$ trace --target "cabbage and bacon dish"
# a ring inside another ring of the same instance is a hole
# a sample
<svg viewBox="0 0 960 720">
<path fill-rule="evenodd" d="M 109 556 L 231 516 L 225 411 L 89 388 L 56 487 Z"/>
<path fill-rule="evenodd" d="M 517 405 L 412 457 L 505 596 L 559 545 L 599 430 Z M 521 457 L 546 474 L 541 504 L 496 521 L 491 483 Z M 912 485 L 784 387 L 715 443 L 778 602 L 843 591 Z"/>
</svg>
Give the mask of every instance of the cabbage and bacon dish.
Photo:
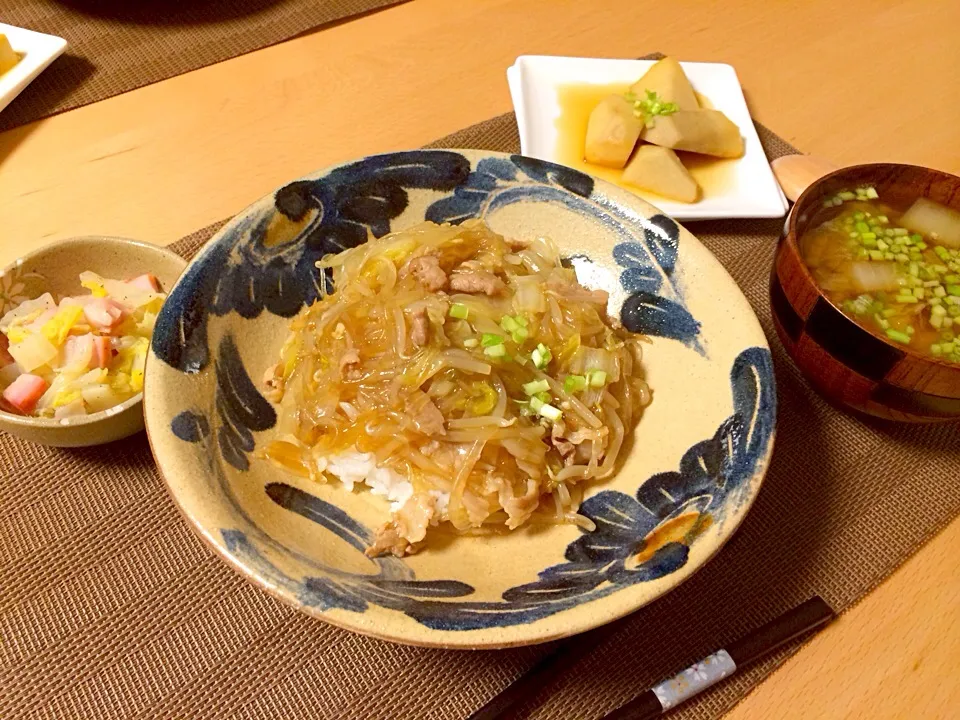
<svg viewBox="0 0 960 720">
<path fill-rule="evenodd" d="M 538 238 L 528 242 L 507 240 L 478 219 L 454 226 L 425 223 L 322 259 L 317 267 L 332 274 L 333 290 L 295 317 L 277 363 L 264 376 L 267 398 L 280 406 L 277 433 L 261 454 L 292 473 L 322 483 L 336 477 L 349 491 L 361 482 L 390 503 L 390 515 L 366 553 L 403 555 L 417 551 L 433 525 L 468 534 L 512 530 L 528 522 L 573 523 L 592 530 L 592 520 L 578 513 L 585 483 L 612 476 L 628 436 L 651 397 L 641 364 L 643 336 L 629 334 L 607 319 L 608 293 L 583 287 L 551 239 Z"/>
<path fill-rule="evenodd" d="M 88 293 L 55 299 L 49 292 L 21 302 L 0 316 L 0 410 L 26 416 L 54 419 L 64 423 L 116 407 L 142 392 L 146 359 L 155 322 L 166 296 L 157 277 L 149 273 L 124 281 L 102 277 L 90 271 L 80 273 L 80 284 Z"/>
</svg>

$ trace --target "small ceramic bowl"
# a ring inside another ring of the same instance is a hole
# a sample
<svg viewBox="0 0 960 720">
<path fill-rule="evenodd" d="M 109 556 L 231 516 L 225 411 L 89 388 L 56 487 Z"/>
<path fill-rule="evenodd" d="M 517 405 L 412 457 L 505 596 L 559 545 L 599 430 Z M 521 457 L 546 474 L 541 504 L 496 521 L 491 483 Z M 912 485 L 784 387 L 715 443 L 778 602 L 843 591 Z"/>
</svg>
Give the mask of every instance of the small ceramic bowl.
<svg viewBox="0 0 960 720">
<path fill-rule="evenodd" d="M 811 384 L 830 401 L 882 418 L 914 422 L 940 422 L 960 419 L 960 366 L 893 343 L 886 338 L 855 323 L 822 293 L 801 257 L 797 240 L 805 233 L 824 199 L 848 188 L 872 184 L 885 202 L 897 207 L 907 207 L 920 196 L 960 210 L 960 178 L 936 170 L 901 164 L 868 164 L 844 168 L 825 176 L 805 189 L 788 218 L 775 257 L 771 281 L 771 305 L 777 331 L 784 347 Z"/>
<path fill-rule="evenodd" d="M 71 239 L 49 245 L 22 257 L 0 271 L 0 316 L 22 302 L 49 291 L 58 301 L 61 296 L 80 293 L 79 273 L 89 270 L 106 277 L 132 277 L 149 272 L 157 277 L 165 291 L 171 290 L 187 262 L 171 251 L 150 244 L 122 238 L 91 236 Z M 16 415 L 0 410 L 0 429 L 30 441 L 52 446 L 73 447 L 96 445 L 124 438 L 143 429 L 142 392 L 119 405 L 91 415 L 58 420 Z"/>
</svg>

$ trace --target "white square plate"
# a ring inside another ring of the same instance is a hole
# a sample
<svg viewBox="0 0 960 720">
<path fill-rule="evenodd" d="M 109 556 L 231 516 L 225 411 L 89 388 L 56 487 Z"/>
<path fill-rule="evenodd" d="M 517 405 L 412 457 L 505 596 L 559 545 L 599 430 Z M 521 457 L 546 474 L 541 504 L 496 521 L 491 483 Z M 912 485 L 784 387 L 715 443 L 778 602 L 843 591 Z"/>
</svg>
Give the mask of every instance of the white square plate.
<svg viewBox="0 0 960 720">
<path fill-rule="evenodd" d="M 787 209 L 787 202 L 773 174 L 750 116 L 736 72 L 731 65 L 712 63 L 680 63 L 696 92 L 708 99 L 713 107 L 725 113 L 740 129 L 745 141 L 745 155 L 724 168 L 726 175 L 721 186 L 695 203 L 683 203 L 646 193 L 630 185 L 622 186 L 647 200 L 674 218 L 688 220 L 751 217 L 782 217 Z M 518 124 L 522 154 L 564 164 L 558 145 L 559 132 L 556 124 L 562 111 L 557 89 L 570 85 L 629 85 L 641 77 L 655 61 L 541 56 L 522 56 L 506 71 Z M 582 163 L 577 168 L 610 180 L 612 175 L 604 169 Z"/>
<path fill-rule="evenodd" d="M 4 109 L 30 82 L 62 53 L 67 46 L 66 39 L 40 33 L 10 25 L 0 23 L 0 34 L 6 35 L 14 51 L 22 57 L 12 69 L 0 76 L 0 110 Z"/>
</svg>

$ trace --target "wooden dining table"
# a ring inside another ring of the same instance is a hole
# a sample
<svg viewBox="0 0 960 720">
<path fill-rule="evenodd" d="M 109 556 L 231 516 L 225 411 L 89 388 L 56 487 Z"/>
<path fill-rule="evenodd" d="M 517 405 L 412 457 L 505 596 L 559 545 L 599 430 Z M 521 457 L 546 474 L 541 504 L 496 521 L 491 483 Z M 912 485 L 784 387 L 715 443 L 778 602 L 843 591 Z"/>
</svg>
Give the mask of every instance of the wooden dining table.
<svg viewBox="0 0 960 720">
<path fill-rule="evenodd" d="M 725 62 L 736 67 L 753 116 L 797 147 L 844 164 L 877 161 L 916 163 L 960 175 L 960 84 L 955 79 L 960 60 L 960 2 L 857 0 L 792 3 L 731 0 L 723 2 L 483 0 L 479 1 L 415 0 L 0 134 L 0 265 L 53 240 L 84 234 L 127 236 L 163 245 L 231 215 L 284 182 L 336 162 L 370 153 L 415 147 L 511 108 L 504 70 L 521 54 L 633 57 L 658 50 L 685 60 Z M 959 718 L 960 606 L 960 519 L 956 519 L 857 605 L 797 653 L 730 712 L 728 718 Z"/>
</svg>

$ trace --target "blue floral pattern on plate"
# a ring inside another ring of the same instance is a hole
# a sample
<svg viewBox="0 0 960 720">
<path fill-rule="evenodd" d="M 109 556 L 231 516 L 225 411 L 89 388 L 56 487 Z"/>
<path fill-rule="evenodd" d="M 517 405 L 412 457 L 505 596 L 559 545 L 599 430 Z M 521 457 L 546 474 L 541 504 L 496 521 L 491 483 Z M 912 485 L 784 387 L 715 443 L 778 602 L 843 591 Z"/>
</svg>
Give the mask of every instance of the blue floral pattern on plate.
<svg viewBox="0 0 960 720">
<path fill-rule="evenodd" d="M 588 499 L 579 510 L 597 525 L 594 531 L 585 533 L 566 548 L 565 562 L 542 570 L 537 581 L 505 590 L 499 603 L 459 600 L 475 592 L 469 584 L 450 580 L 417 580 L 403 561 L 392 557 L 376 559 L 378 574 L 348 573 L 327 567 L 323 574 L 298 580 L 283 574 L 240 530 L 222 530 L 222 536 L 232 554 L 263 576 L 293 592 L 302 604 L 324 610 L 334 608 L 363 613 L 370 604 L 402 612 L 432 629 L 461 631 L 531 622 L 612 593 L 628 585 L 655 580 L 684 567 L 699 523 L 721 521 L 754 473 L 757 463 L 765 456 L 773 431 L 775 394 L 770 354 L 765 348 L 748 348 L 736 359 L 730 377 L 734 410 L 712 437 L 694 445 L 684 454 L 678 470 L 651 476 L 633 496 L 607 489 Z M 372 532 L 335 506 L 285 483 L 271 483 L 265 491 L 280 506 L 325 527 L 362 554 L 373 538 Z M 684 535 L 656 546 L 656 530 L 678 516 L 696 517 Z"/>
<path fill-rule="evenodd" d="M 211 363 L 209 318 L 234 313 L 251 320 L 264 312 L 288 318 L 317 299 L 326 277 L 314 267 L 318 258 L 390 232 L 394 221 L 407 210 L 411 191 L 427 190 L 437 194 L 422 216 L 432 221 L 457 223 L 524 202 L 557 204 L 606 227 L 618 239 L 611 251 L 626 298 L 618 312 L 626 329 L 678 341 L 704 356 L 706 352 L 700 325 L 687 307 L 677 266 L 680 243 L 679 226 L 664 215 L 646 216 L 595 191 L 593 179 L 575 170 L 520 156 L 486 156 L 474 162 L 456 151 L 415 151 L 375 156 L 339 167 L 318 178 L 291 183 L 274 194 L 271 206 L 256 205 L 209 244 L 173 290 L 158 319 L 151 347 L 156 357 L 182 374 L 200 373 Z M 667 576 L 686 565 L 690 547 L 707 523 L 719 523 L 748 497 L 746 490 L 767 455 L 773 434 L 776 402 L 769 350 L 749 347 L 737 356 L 729 372 L 733 410 L 712 435 L 686 450 L 676 470 L 651 476 L 632 494 L 606 489 L 584 502 L 580 511 L 597 525 L 567 546 L 563 562 L 544 568 L 535 581 L 509 588 L 494 602 L 470 600 L 475 588 L 456 580 L 418 580 L 405 562 L 392 557 L 375 559 L 376 574 L 351 573 L 314 563 L 309 577 L 292 578 L 268 558 L 266 539 L 232 527 L 219 530 L 229 554 L 309 607 L 362 613 L 372 605 L 401 612 L 432 629 L 460 631 L 529 623 L 633 585 Z M 277 415 L 251 379 L 230 333 L 220 338 L 212 361 L 216 382 L 212 415 L 193 405 L 175 415 L 169 429 L 181 441 L 201 446 L 222 488 L 227 489 L 219 458 L 238 472 L 248 471 L 257 433 L 274 427 Z M 266 485 L 267 496 L 280 507 L 315 522 L 362 554 L 372 539 L 371 531 L 338 507 L 281 481 Z M 293 241 L 270 243 L 270 224 L 278 215 L 301 228 Z M 576 262 L 592 262 L 580 254 Z"/>
</svg>

